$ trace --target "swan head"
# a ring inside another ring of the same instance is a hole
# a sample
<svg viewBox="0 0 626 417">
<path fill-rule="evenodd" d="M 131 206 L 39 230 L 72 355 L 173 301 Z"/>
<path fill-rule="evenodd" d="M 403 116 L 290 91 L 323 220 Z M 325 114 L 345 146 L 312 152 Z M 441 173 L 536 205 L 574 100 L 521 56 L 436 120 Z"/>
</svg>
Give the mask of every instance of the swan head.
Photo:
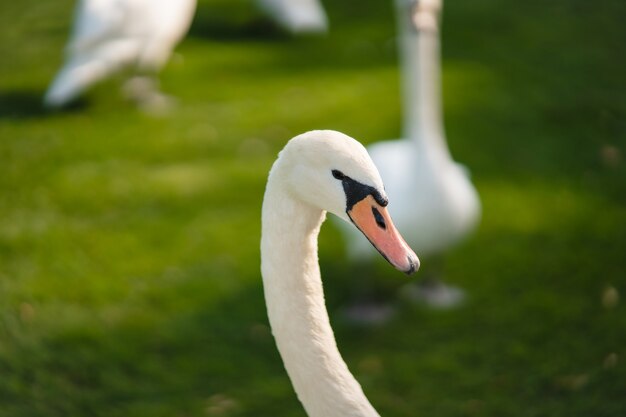
<svg viewBox="0 0 626 417">
<path fill-rule="evenodd" d="M 419 267 L 419 259 L 397 231 L 387 210 L 388 199 L 379 173 L 364 146 L 351 137 L 336 131 L 324 130 L 307 132 L 292 139 L 281 152 L 277 163 L 273 169 L 280 169 L 285 187 L 293 197 L 312 206 L 329 212 L 346 221 L 353 223 L 368 239 L 377 250 L 396 268 L 408 274 L 415 272 Z"/>
<path fill-rule="evenodd" d="M 442 6 L 442 0 L 396 0 L 396 5 L 401 12 L 403 17 L 407 16 L 409 17 L 408 21 L 413 30 L 418 32 L 422 31 L 429 32 L 437 32 L 439 25 L 439 16 Z"/>
</svg>

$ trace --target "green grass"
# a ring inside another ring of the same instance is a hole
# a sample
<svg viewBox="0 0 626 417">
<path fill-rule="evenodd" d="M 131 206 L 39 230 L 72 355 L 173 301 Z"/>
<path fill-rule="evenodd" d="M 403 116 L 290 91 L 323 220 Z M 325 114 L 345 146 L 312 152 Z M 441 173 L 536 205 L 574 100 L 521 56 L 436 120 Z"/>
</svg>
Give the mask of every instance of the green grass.
<svg viewBox="0 0 626 417">
<path fill-rule="evenodd" d="M 72 0 L 24 1 L 0 5 L 0 417 L 107 416 L 303 416 L 267 328 L 259 269 L 260 207 L 267 170 L 288 138 L 312 128 L 339 129 L 367 143 L 400 135 L 400 114 L 393 13 L 390 2 L 326 2 L 333 29 L 327 37 L 292 38 L 271 28 L 249 1 L 202 1 L 191 33 L 162 74 L 163 89 L 179 98 L 179 106 L 168 116 L 151 117 L 135 109 L 118 94 L 119 78 L 92 89 L 80 107 L 68 112 L 46 113 L 39 107 L 40 96 L 59 65 L 71 15 Z M 616 417 L 626 415 L 626 312 L 623 302 L 609 308 L 601 302 L 607 287 L 626 293 L 626 56 L 624 50 L 626 8 L 621 0 L 530 2 L 481 0 L 447 3 L 444 12 L 443 82 L 447 133 L 454 157 L 469 166 L 485 207 L 479 232 L 448 254 L 443 268 L 447 280 L 468 290 L 470 300 L 460 309 L 440 313 L 404 304 L 389 326 L 355 329 L 335 314 L 363 280 L 375 281 L 382 291 L 395 292 L 406 281 L 380 260 L 372 270 L 348 264 L 338 231 L 328 224 L 321 235 L 321 264 L 340 349 L 370 398 L 383 416 L 423 416 Z M 432 270 L 426 258 L 422 275 Z"/>
</svg>

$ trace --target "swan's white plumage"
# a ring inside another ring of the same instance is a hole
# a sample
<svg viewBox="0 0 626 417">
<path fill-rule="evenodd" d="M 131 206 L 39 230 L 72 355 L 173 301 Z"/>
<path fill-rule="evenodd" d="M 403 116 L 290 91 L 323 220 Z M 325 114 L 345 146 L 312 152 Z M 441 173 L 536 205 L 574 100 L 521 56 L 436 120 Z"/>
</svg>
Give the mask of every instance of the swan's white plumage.
<svg viewBox="0 0 626 417">
<path fill-rule="evenodd" d="M 284 148 L 271 170 L 267 183 L 262 215 L 261 266 L 269 320 L 282 358 L 295 390 L 310 417 L 377 417 L 377 413 L 366 398 L 359 384 L 350 373 L 337 348 L 325 306 L 317 254 L 317 236 L 327 210 L 346 220 L 346 197 L 340 181 L 332 177 L 331 170 L 339 169 L 347 175 L 384 193 L 381 178 L 363 146 L 353 139 L 334 131 L 312 131 L 294 138 Z"/>
<path fill-rule="evenodd" d="M 405 239 L 421 256 L 438 253 L 452 246 L 473 230 L 479 221 L 481 209 L 478 194 L 471 182 L 466 168 L 452 160 L 446 141 L 441 113 L 438 14 L 441 7 L 441 0 L 396 0 L 400 33 L 400 48 L 403 84 L 404 139 L 380 142 L 367 147 L 372 159 L 378 168 L 391 201 L 389 210 L 399 230 L 403 232 Z M 348 250 L 357 259 L 376 255 L 365 238 L 349 228 L 344 228 L 349 241 Z"/>
<path fill-rule="evenodd" d="M 319 0 L 257 0 L 258 5 L 269 14 L 278 23 L 283 27 L 293 33 L 313 33 L 326 32 L 328 27 L 328 20 L 324 9 Z"/>
<path fill-rule="evenodd" d="M 182 39 L 189 27 L 195 10 L 196 0 L 80 0 L 76 8 L 73 31 L 67 46 L 65 63 L 51 84 L 44 98 L 44 103 L 51 107 L 63 106 L 74 99 L 92 85 L 126 66 L 134 66 L 138 70 L 144 72 L 156 72 L 165 64 L 176 44 Z"/>
</svg>

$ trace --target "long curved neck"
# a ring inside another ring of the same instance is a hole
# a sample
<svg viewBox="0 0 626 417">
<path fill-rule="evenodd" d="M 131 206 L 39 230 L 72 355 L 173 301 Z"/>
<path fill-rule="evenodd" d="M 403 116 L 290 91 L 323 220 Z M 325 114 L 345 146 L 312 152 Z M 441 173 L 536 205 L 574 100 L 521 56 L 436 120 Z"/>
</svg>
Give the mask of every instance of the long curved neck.
<svg viewBox="0 0 626 417">
<path fill-rule="evenodd" d="M 280 187 L 275 166 L 268 181 L 263 205 L 261 250 L 263 283 L 270 325 L 285 367 L 300 401 L 310 417 L 375 417 L 379 416 L 367 399 L 358 383 L 349 371 L 337 348 L 326 309 L 317 255 L 317 239 L 321 225 L 325 217 L 325 212 L 295 200 Z"/>
<path fill-rule="evenodd" d="M 450 158 L 443 127 L 441 96 L 439 22 L 438 10 L 434 8 L 428 8 L 425 0 L 396 0 L 400 38 L 400 56 L 402 71 L 401 75 L 403 84 L 402 91 L 403 97 L 404 121 L 403 132 L 404 136 L 416 140 L 419 150 L 431 154 L 438 154 L 443 157 Z"/>
</svg>

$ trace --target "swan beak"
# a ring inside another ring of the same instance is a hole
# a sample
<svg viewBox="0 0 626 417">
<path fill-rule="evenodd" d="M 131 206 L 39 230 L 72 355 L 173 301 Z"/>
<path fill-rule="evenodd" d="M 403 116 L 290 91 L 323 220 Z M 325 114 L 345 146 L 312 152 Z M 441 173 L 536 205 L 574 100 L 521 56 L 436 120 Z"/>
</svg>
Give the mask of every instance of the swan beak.
<svg viewBox="0 0 626 417">
<path fill-rule="evenodd" d="M 417 256 L 404 240 L 394 225 L 387 209 L 378 203 L 371 194 L 367 196 L 352 206 L 347 212 L 350 219 L 387 261 L 391 263 L 394 267 L 410 275 L 419 269 L 420 262 Z"/>
</svg>

